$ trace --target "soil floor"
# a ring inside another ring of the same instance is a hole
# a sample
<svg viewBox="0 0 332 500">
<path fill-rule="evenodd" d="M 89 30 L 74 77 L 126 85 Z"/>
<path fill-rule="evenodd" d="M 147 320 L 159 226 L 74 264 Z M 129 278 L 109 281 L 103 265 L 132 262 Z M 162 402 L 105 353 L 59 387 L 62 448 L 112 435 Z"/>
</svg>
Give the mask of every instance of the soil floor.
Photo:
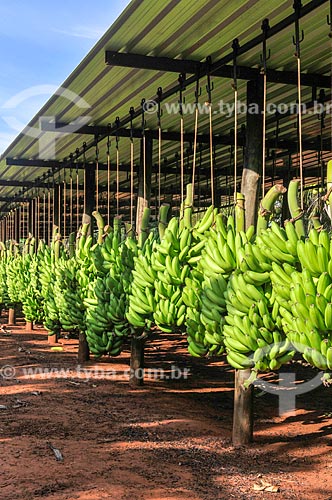
<svg viewBox="0 0 332 500">
<path fill-rule="evenodd" d="M 27 332 L 21 319 L 16 326 L 8 327 L 12 333 L 0 333 L 0 500 L 56 499 L 61 500 L 184 500 L 249 499 L 332 500 L 332 389 L 321 386 L 296 398 L 296 412 L 278 416 L 278 397 L 255 387 L 254 408 L 255 418 L 254 443 L 246 448 L 234 448 L 231 443 L 234 371 L 222 361 L 195 359 L 186 354 L 186 341 L 180 337 L 163 335 L 147 345 L 145 386 L 134 389 L 128 386 L 129 347 L 117 358 L 88 361 L 84 366 L 77 366 L 77 342 L 65 341 L 63 352 L 52 350 L 45 331 L 41 327 Z M 311 379 L 317 373 L 295 363 L 288 368 L 296 372 L 298 381 Z M 154 371 L 164 369 L 156 379 Z M 4 313 L 1 320 L 4 325 L 7 320 Z"/>
</svg>

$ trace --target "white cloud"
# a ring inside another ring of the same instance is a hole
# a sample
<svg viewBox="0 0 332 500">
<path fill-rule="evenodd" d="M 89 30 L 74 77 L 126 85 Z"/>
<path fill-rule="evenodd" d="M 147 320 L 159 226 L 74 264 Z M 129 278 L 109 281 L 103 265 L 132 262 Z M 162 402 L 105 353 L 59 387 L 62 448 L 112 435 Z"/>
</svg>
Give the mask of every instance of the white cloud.
<svg viewBox="0 0 332 500">
<path fill-rule="evenodd" d="M 68 36 L 72 37 L 81 38 L 92 40 L 98 40 L 105 32 L 106 28 L 97 27 L 83 26 L 73 26 L 72 29 L 62 30 L 64 29 L 57 29 L 55 27 L 52 31 Z"/>
</svg>

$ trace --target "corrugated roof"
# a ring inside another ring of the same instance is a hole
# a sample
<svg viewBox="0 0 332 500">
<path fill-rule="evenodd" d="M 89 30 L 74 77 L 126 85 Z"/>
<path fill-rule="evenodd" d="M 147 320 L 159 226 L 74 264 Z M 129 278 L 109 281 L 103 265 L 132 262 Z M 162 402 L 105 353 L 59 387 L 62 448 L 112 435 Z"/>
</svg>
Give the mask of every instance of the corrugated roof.
<svg viewBox="0 0 332 500">
<path fill-rule="evenodd" d="M 222 1 L 216 0 L 161 0 L 154 2 L 147 0 L 133 0 L 116 21 L 62 85 L 88 102 L 89 108 L 84 109 L 60 95 L 53 95 L 28 125 L 38 130 L 40 116 L 53 116 L 60 122 L 69 123 L 83 116 L 91 116 L 90 124 L 104 126 L 128 115 L 130 106 L 139 107 L 141 99 L 155 96 L 159 86 L 165 91 L 177 84 L 177 73 L 105 66 L 105 50 L 192 60 L 204 62 L 207 56 L 211 56 L 213 62 L 230 53 L 233 39 L 237 37 L 242 45 L 261 33 L 261 21 L 268 17 L 271 27 L 293 12 L 293 1 L 235 0 Z M 306 35 L 301 47 L 302 72 L 329 75 L 331 70 L 331 40 L 326 18 L 329 13 L 329 2 L 325 3 L 299 21 Z M 24 159 L 46 158 L 51 154 L 54 135 L 50 132 L 39 132 L 37 139 L 27 136 L 23 130 L 2 155 L 0 163 L 0 179 L 32 181 L 49 170 L 29 167 L 6 166 L 5 157 Z M 234 125 L 234 118 L 219 113 L 219 101 L 231 106 L 233 99 L 233 91 L 230 79 L 213 77 L 212 105 L 214 134 L 229 135 Z M 268 68 L 296 71 L 296 61 L 292 40 L 293 26 L 267 40 L 267 45 L 271 52 Z M 62 160 L 92 138 L 87 135 L 69 134 L 56 139 L 55 159 Z M 232 159 L 229 145 L 215 147 L 215 169 L 222 174 L 218 182 L 225 186 L 232 176 Z M 295 103 L 297 98 L 296 86 L 268 83 L 268 101 L 275 103 Z M 281 118 L 279 125 L 279 139 L 297 139 L 296 116 Z M 320 124 L 315 114 L 303 117 L 303 137 L 305 141 L 317 137 L 320 132 Z M 261 45 L 238 57 L 238 64 L 257 68 L 260 64 Z M 163 104 L 162 128 L 169 131 L 179 131 L 180 119 L 178 113 L 168 114 Z M 170 164 L 179 150 L 179 143 L 163 141 L 162 155 Z M 120 158 L 122 163 L 129 164 L 129 139 L 120 138 Z M 199 133 L 209 133 L 208 115 L 201 114 L 199 120 Z M 276 122 L 268 116 L 267 138 L 273 140 L 276 132 Z M 184 114 L 185 131 L 192 132 L 194 128 L 194 115 Z M 246 98 L 246 81 L 238 80 L 239 100 L 244 103 Z M 0 187 L 1 196 L 14 196 L 18 191 L 18 187 Z M 325 119 L 324 138 L 331 140 L 331 114 Z M 158 124 L 156 114 L 146 116 L 147 128 L 155 129 Z M 194 103 L 194 86 L 190 86 L 184 92 L 187 103 Z M 312 98 L 311 87 L 302 87 L 303 102 L 309 102 Z M 106 161 L 106 140 L 99 144 L 100 161 Z M 200 100 L 202 104 L 206 99 L 206 77 L 201 79 L 202 94 Z M 135 139 L 135 164 L 139 163 L 139 139 Z M 209 152 L 202 154 L 202 165 L 209 166 Z M 111 164 L 115 163 L 115 148 L 113 138 L 111 144 Z M 95 151 L 91 148 L 87 153 L 87 160 L 94 161 Z M 175 179 L 163 179 L 163 185 L 174 186 Z M 239 129 L 245 122 L 245 114 L 239 114 Z M 157 163 L 158 145 L 154 144 L 154 158 Z M 141 117 L 134 121 L 135 128 L 141 127 Z M 100 182 L 106 182 L 106 173 L 101 173 Z M 168 102 L 177 103 L 178 96 L 174 95 Z M 242 162 L 242 151 L 239 147 L 239 166 Z M 189 170 L 192 158 L 189 153 Z M 128 174 L 122 174 L 123 182 Z"/>
</svg>

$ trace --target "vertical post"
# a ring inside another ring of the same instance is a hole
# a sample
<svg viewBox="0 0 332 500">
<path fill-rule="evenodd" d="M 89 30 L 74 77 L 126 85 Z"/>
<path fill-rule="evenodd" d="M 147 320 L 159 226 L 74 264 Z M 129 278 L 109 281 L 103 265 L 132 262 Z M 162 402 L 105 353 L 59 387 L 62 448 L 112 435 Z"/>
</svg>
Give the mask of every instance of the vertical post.
<svg viewBox="0 0 332 500">
<path fill-rule="evenodd" d="M 262 170 L 263 138 L 263 122 L 262 118 L 263 100 L 263 81 L 260 77 L 258 80 L 247 82 L 247 101 L 246 134 L 246 148 L 241 190 L 245 197 L 245 204 L 246 228 L 256 223 L 259 194 L 259 181 Z M 250 370 L 235 370 L 234 402 L 233 425 L 233 433 L 232 437 L 234 446 L 241 446 L 249 444 L 252 440 L 253 436 L 253 387 L 245 388 L 244 383 L 250 376 Z M 255 113 L 250 113 L 250 110 L 255 110 Z"/>
<path fill-rule="evenodd" d="M 94 218 L 92 217 L 92 213 L 95 209 L 96 179 L 96 169 L 95 164 L 86 167 L 85 180 L 86 178 L 85 187 L 85 194 L 84 192 L 85 200 L 85 213 L 83 217 L 83 222 L 85 223 L 90 222 L 89 232 L 93 235 L 93 224 Z"/>
<path fill-rule="evenodd" d="M 246 128 L 246 146 L 242 178 L 241 191 L 245 197 L 246 227 L 256 223 L 258 204 L 259 182 L 262 169 L 263 137 L 262 139 L 263 129 L 263 118 L 261 112 L 263 108 L 263 78 L 247 82 L 247 105 Z M 252 110 L 257 112 L 250 112 Z"/>
<path fill-rule="evenodd" d="M 16 323 L 16 312 L 14 307 L 10 307 L 8 313 L 8 325 L 15 325 Z"/>
<path fill-rule="evenodd" d="M 144 349 L 145 339 L 138 339 L 133 336 L 131 343 L 130 373 L 129 382 L 130 386 L 137 387 L 143 385 L 144 381 Z"/>
<path fill-rule="evenodd" d="M 138 175 L 138 197 L 137 201 L 136 224 L 136 231 L 139 235 L 141 231 L 142 220 L 144 209 L 145 207 L 149 207 L 150 203 L 151 191 L 151 176 L 152 168 L 153 146 L 153 140 L 147 130 L 145 133 L 145 170 L 143 163 L 143 154 L 144 156 L 143 147 L 143 138 L 141 141 L 141 148 L 140 161 Z M 145 192 L 145 198 L 143 197 Z M 144 177 L 144 172 L 145 174 L 145 180 Z"/>
<path fill-rule="evenodd" d="M 90 165 L 86 168 L 85 177 L 85 190 L 84 194 L 85 200 L 85 211 L 82 222 L 90 224 L 89 229 L 89 233 L 93 235 L 93 220 L 92 213 L 95 209 L 96 178 L 96 170 L 95 165 Z M 90 359 L 89 348 L 85 333 L 80 331 L 79 337 L 78 363 L 81 364 L 89 360 Z"/>
<path fill-rule="evenodd" d="M 146 131 L 145 144 L 145 153 L 144 150 L 144 140 L 141 141 L 141 155 L 138 176 L 138 195 L 136 219 L 136 231 L 139 236 L 142 229 L 143 213 L 145 208 L 150 206 L 151 188 L 151 178 L 153 154 L 153 139 Z M 130 375 L 129 382 L 130 386 L 135 387 L 143 385 L 144 381 L 144 353 L 145 339 L 139 339 L 134 337 L 131 342 Z M 145 159 L 145 168 L 143 163 Z"/>
<path fill-rule="evenodd" d="M 51 235 L 51 239 L 55 227 L 60 227 L 59 212 L 59 200 L 58 189 L 59 189 L 57 184 L 54 185 L 53 194 L 53 230 Z"/>
</svg>

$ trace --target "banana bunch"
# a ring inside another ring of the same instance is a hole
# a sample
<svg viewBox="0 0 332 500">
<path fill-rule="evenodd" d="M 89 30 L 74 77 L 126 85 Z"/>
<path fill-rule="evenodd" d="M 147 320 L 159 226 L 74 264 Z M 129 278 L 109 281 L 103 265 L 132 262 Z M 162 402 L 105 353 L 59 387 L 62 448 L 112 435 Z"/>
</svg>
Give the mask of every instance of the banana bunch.
<svg viewBox="0 0 332 500">
<path fill-rule="evenodd" d="M 42 323 L 44 318 L 44 300 L 41 293 L 41 284 L 39 278 L 39 269 L 40 259 L 43 252 L 44 245 L 40 243 L 39 249 L 37 254 L 32 256 L 29 265 L 29 279 L 24 294 L 24 298 L 22 298 L 22 309 L 26 321 Z"/>
<path fill-rule="evenodd" d="M 51 247 L 45 247 L 40 255 L 39 264 L 39 279 L 41 286 L 41 295 L 44 300 L 44 327 L 49 331 L 49 335 L 60 333 L 61 326 L 59 316 L 59 311 L 55 299 L 55 293 L 54 288 L 56 280 L 56 268 L 61 255 L 64 256 L 64 251 L 61 251 L 61 241 L 58 235 L 53 243 L 52 241 Z"/>
<path fill-rule="evenodd" d="M 204 225 L 194 231 L 195 235 L 200 234 L 205 241 L 205 246 L 198 267 L 205 275 L 221 274 L 228 275 L 237 267 L 237 246 L 242 246 L 242 240 L 240 234 L 236 235 L 234 219 L 232 215 L 228 217 L 226 226 L 224 223 L 222 214 L 218 214 L 212 209 L 213 219 L 214 223 L 210 225 L 209 230 L 205 230 L 203 234 L 199 232 L 206 226 Z M 206 210 L 208 214 L 210 209 Z"/>
<path fill-rule="evenodd" d="M 327 272 L 332 276 L 332 264 L 330 244 L 330 238 L 328 233 L 325 229 L 318 232 L 316 228 L 312 228 L 309 232 L 308 238 L 304 240 L 299 240 L 297 244 L 297 252 L 302 268 L 305 268 L 310 271 L 311 275 L 318 278 L 322 273 Z"/>
<path fill-rule="evenodd" d="M 86 311 L 85 319 L 86 323 L 86 336 L 89 346 L 90 351 L 96 356 L 100 356 L 107 353 L 113 356 L 119 355 L 122 349 L 123 341 L 122 336 L 117 335 L 109 329 L 110 325 L 110 320 L 108 316 L 110 309 L 108 305 L 111 285 L 111 277 L 109 276 L 106 278 L 97 277 L 95 281 L 90 283 L 87 290 L 87 295 L 83 300 Z M 115 312 L 120 315 L 120 309 Z M 123 316 L 125 311 L 123 309 Z"/>
<path fill-rule="evenodd" d="M 134 257 L 134 266 L 132 272 L 132 279 L 130 291 L 128 295 L 128 307 L 126 313 L 126 317 L 130 325 L 137 331 L 150 330 L 153 323 L 153 315 L 156 309 L 155 288 L 155 284 L 158 276 L 157 272 L 152 265 L 152 257 L 154 253 L 156 242 L 156 237 L 155 233 L 151 231 L 141 247 L 138 246 L 137 253 Z M 161 288 L 164 282 L 159 282 Z"/>
<path fill-rule="evenodd" d="M 186 307 L 183 301 L 182 292 L 186 278 L 190 275 L 191 267 L 188 262 L 191 258 L 189 254 L 193 240 L 191 227 L 184 226 L 177 217 L 173 217 L 169 222 L 161 241 L 154 246 L 151 258 L 152 270 L 157 274 L 154 282 L 155 292 L 155 307 L 153 317 L 156 324 L 162 331 L 171 332 L 175 329 L 183 327 L 186 315 Z"/>
<path fill-rule="evenodd" d="M 332 279 L 328 272 L 324 272 L 318 277 L 307 268 L 303 268 L 301 272 L 285 268 L 275 265 L 271 278 L 276 299 L 280 306 L 279 311 L 282 326 L 284 331 L 296 350 L 301 353 L 304 359 L 313 366 L 323 371 L 332 369 Z"/>
<path fill-rule="evenodd" d="M 10 299 L 8 294 L 7 275 L 7 261 L 11 258 L 8 254 L 6 249 L 5 249 L 1 251 L 0 264 L 0 306 L 3 307 L 8 307 L 10 304 Z"/>
<path fill-rule="evenodd" d="M 79 265 L 74 257 L 70 258 L 66 256 L 59 259 L 58 264 L 55 269 L 54 297 L 56 306 L 59 313 L 59 319 L 62 328 L 66 331 L 72 331 L 81 332 L 85 330 L 85 324 L 84 319 L 85 309 L 83 303 L 82 291 L 77 278 L 78 274 Z"/>
<path fill-rule="evenodd" d="M 103 262 L 94 281 L 88 285 L 87 294 L 83 301 L 86 308 L 86 334 L 90 349 L 94 354 L 99 355 L 107 353 L 112 356 L 120 355 L 125 338 L 132 332 L 126 316 L 128 297 L 131 288 L 132 272 L 134 265 L 134 257 L 137 253 L 137 246 L 135 241 L 130 237 L 122 241 L 120 224 L 116 221 L 114 229 L 106 235 L 102 244 L 95 247 L 93 253 L 97 252 L 103 257 Z"/>
<path fill-rule="evenodd" d="M 188 277 L 183 291 L 183 299 L 184 303 L 187 307 L 186 314 L 186 328 L 188 344 L 188 350 L 191 355 L 197 357 L 204 356 L 208 354 L 215 355 L 220 355 L 224 352 L 223 335 L 224 318 L 226 309 L 224 294 L 227 286 L 227 282 L 222 275 L 205 277 L 196 273 L 195 277 Z"/>
<path fill-rule="evenodd" d="M 290 264 L 295 264 L 298 260 L 298 244 L 299 238 L 292 222 L 286 222 L 285 229 L 281 227 L 274 221 L 272 221 L 270 228 L 261 231 L 256 237 L 256 244 L 259 249 L 254 250 L 258 257 L 260 253 L 264 256 L 264 261 L 270 262 L 275 262 L 279 264 L 286 262 Z"/>
<path fill-rule="evenodd" d="M 261 371 L 277 370 L 283 364 L 289 361 L 295 354 L 290 341 L 286 337 L 278 324 L 279 304 L 275 299 L 270 281 L 269 275 L 266 271 L 261 273 L 250 271 L 235 271 L 230 277 L 225 295 L 227 311 L 226 321 L 223 330 L 228 363 L 236 369 L 252 368 L 254 372 Z"/>
<path fill-rule="evenodd" d="M 23 256 L 19 254 L 15 258 L 13 255 L 7 260 L 6 273 L 7 287 L 9 299 L 11 304 L 18 304 L 23 302 L 25 294 L 26 288 L 29 283 L 29 269 L 31 257 L 30 255 Z"/>
</svg>

